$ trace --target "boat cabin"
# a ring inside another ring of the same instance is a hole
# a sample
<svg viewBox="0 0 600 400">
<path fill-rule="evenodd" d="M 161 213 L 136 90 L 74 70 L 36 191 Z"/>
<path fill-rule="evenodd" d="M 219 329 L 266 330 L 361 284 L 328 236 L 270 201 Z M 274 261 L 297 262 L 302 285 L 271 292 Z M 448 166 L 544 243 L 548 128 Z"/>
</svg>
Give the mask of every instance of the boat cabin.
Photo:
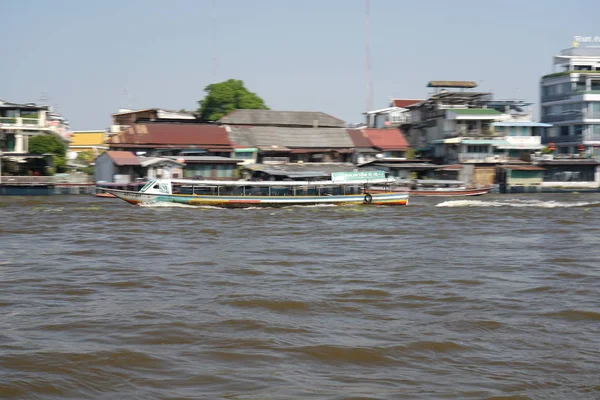
<svg viewBox="0 0 600 400">
<path fill-rule="evenodd" d="M 300 181 L 277 181 L 273 182 L 249 181 L 206 181 L 184 180 L 151 180 L 140 189 L 140 193 L 164 195 L 209 196 L 326 196 L 353 195 L 367 193 L 370 186 L 370 182 Z M 394 178 L 385 178 L 372 181 L 372 183 L 389 188 L 395 183 Z"/>
</svg>

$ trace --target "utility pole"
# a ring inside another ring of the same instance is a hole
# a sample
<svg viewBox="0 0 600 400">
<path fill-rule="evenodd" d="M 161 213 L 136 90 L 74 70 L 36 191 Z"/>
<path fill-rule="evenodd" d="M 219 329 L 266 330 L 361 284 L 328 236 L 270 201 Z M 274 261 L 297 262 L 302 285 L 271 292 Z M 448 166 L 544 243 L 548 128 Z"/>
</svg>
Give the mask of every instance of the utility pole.
<svg viewBox="0 0 600 400">
<path fill-rule="evenodd" d="M 373 101 L 372 69 L 371 60 L 371 43 L 370 20 L 370 0 L 365 0 L 365 50 L 366 72 L 367 87 L 366 106 L 366 111 L 369 111 L 373 109 L 372 103 Z"/>
<path fill-rule="evenodd" d="M 217 59 L 216 54 L 217 51 L 216 46 L 216 0 L 212 0 L 212 24 L 211 28 L 212 32 L 211 31 L 212 37 L 211 43 L 212 51 L 212 77 L 213 81 L 216 80 Z"/>
</svg>

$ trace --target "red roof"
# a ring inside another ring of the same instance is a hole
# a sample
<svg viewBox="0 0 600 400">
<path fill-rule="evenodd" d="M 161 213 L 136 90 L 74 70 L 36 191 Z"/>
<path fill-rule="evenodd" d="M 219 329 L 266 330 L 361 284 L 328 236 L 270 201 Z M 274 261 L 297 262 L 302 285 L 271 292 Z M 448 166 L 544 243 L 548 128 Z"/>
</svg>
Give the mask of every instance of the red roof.
<svg viewBox="0 0 600 400">
<path fill-rule="evenodd" d="M 368 148 L 372 146 L 372 145 L 363 129 L 347 129 L 348 133 L 350 137 L 353 142 L 355 147 L 366 148 Z"/>
<path fill-rule="evenodd" d="M 370 142 L 372 147 L 382 150 L 406 150 L 410 147 L 403 133 L 398 129 L 382 129 L 368 128 L 362 130 L 366 135 Z"/>
<path fill-rule="evenodd" d="M 233 145 L 229 139 L 227 131 L 224 127 L 210 124 L 172 123 L 151 123 L 147 124 L 137 124 L 118 134 L 111 138 L 111 144 L 118 145 L 118 147 L 140 147 L 140 145 L 146 145 L 158 147 L 199 146 L 208 146 L 215 148 L 227 150 L 233 148 Z"/>
<path fill-rule="evenodd" d="M 393 106 L 398 107 L 405 108 L 423 101 L 424 100 L 406 99 L 393 99 L 392 102 Z"/>
<path fill-rule="evenodd" d="M 115 164 L 119 166 L 136 165 L 140 165 L 140 162 L 136 156 L 136 155 L 131 152 L 127 151 L 106 151 L 106 153 L 112 160 Z"/>
</svg>

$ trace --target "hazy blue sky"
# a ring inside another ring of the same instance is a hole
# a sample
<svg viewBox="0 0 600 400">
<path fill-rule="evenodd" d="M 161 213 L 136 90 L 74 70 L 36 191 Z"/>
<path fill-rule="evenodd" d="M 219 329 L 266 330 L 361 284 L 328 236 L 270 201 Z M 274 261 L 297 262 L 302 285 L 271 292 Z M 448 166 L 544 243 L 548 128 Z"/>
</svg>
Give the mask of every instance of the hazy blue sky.
<svg viewBox="0 0 600 400">
<path fill-rule="evenodd" d="M 42 93 L 70 120 L 74 130 L 103 129 L 110 125 L 110 114 L 125 106 L 195 109 L 206 84 L 231 78 L 243 79 L 249 89 L 259 94 L 272 109 L 323 111 L 350 122 L 360 122 L 366 105 L 365 41 L 365 0 L 215 0 L 217 73 L 212 72 L 212 44 L 213 0 L 47 0 L 0 0 L 2 58 L 0 62 L 0 99 L 17 102 L 38 102 Z M 431 1 L 371 0 L 372 73 L 375 108 L 386 107 L 390 97 L 405 98 L 424 98 L 428 92 L 425 84 L 430 80 L 474 80 L 485 90 L 492 90 L 498 98 L 520 97 L 537 102 L 539 76 L 551 72 L 553 55 L 570 44 L 573 35 L 600 36 L 600 1 L 529 0 L 479 1 L 473 0 Z"/>
</svg>

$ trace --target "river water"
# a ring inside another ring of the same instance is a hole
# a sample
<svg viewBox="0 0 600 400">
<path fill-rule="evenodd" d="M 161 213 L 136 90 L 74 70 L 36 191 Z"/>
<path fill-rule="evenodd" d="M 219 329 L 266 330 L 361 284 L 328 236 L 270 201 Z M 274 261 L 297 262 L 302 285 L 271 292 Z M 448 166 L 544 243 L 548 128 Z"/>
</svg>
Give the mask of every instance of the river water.
<svg viewBox="0 0 600 400">
<path fill-rule="evenodd" d="M 366 206 L 228 210 L 179 207 L 135 207 L 116 199 L 103 199 L 90 196 L 0 197 L 0 398 L 45 399 L 462 399 L 600 399 L 600 195 L 562 194 L 558 195 L 490 195 L 466 200 L 413 198 L 408 208 Z"/>
</svg>

